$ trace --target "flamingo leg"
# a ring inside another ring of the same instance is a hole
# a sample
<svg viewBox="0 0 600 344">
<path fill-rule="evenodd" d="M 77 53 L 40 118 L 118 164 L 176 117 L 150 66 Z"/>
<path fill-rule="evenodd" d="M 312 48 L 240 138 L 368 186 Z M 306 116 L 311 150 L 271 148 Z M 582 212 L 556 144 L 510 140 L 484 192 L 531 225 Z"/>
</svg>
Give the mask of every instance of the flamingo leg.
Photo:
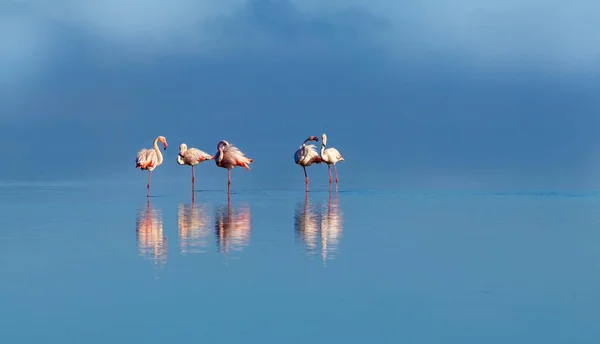
<svg viewBox="0 0 600 344">
<path fill-rule="evenodd" d="M 191 188 L 192 198 L 192 207 L 195 201 L 194 183 L 195 182 L 194 173 L 194 168 L 192 165 L 192 184 Z"/>
<path fill-rule="evenodd" d="M 306 168 L 307 167 L 303 166 L 305 176 L 306 192 L 308 192 L 309 181 L 308 178 Z"/>
<path fill-rule="evenodd" d="M 338 183 L 338 178 L 336 166 L 334 163 L 334 168 L 335 176 L 336 186 Z"/>
<path fill-rule="evenodd" d="M 332 183 L 332 180 L 331 169 L 329 164 L 327 164 L 328 168 L 329 178 L 330 187 Z"/>
<path fill-rule="evenodd" d="M 195 181 L 195 173 L 194 166 L 192 166 L 192 185 Z"/>
<path fill-rule="evenodd" d="M 148 174 L 148 180 L 147 184 L 148 196 L 150 195 L 150 191 L 151 177 L 151 171 L 149 171 Z"/>
<path fill-rule="evenodd" d="M 231 181 L 230 172 L 230 171 L 232 171 L 228 169 L 228 194 L 230 190 Z"/>
</svg>

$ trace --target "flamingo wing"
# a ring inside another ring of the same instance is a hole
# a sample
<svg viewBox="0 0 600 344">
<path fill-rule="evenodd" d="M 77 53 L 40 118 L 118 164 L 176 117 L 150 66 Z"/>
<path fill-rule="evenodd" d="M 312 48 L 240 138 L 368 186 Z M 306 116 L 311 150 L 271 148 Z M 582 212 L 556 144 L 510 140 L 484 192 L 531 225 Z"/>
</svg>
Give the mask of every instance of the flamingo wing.
<svg viewBox="0 0 600 344">
<path fill-rule="evenodd" d="M 195 148 L 191 148 L 186 151 L 184 155 L 186 159 L 187 159 L 191 162 L 200 162 L 213 159 L 214 157 L 207 153 L 199 149 Z"/>
<path fill-rule="evenodd" d="M 327 161 L 329 161 L 331 163 L 339 161 L 343 161 L 343 157 L 342 156 L 338 150 L 334 148 L 329 148 L 324 151 L 324 154 L 323 154 Z"/>
<path fill-rule="evenodd" d="M 299 164 L 303 159 L 305 155 L 305 151 L 303 146 L 299 147 L 294 154 L 294 160 L 296 164 Z"/>
<path fill-rule="evenodd" d="M 315 145 L 307 145 L 306 148 L 306 153 L 304 161 L 307 165 L 309 165 L 313 163 L 321 163 L 322 161 L 321 157 L 319 156 Z"/>
<path fill-rule="evenodd" d="M 253 162 L 253 159 L 246 157 L 244 153 L 236 147 L 230 144 L 224 148 L 224 155 L 223 160 L 227 160 L 228 164 L 232 166 L 239 166 L 244 168 L 247 170 L 251 170 L 248 164 Z"/>
<path fill-rule="evenodd" d="M 144 169 L 155 164 L 156 160 L 156 153 L 154 150 L 150 149 L 141 149 L 143 150 L 139 151 L 136 157 L 136 168 L 139 167 L 143 169 Z"/>
<path fill-rule="evenodd" d="M 317 155 L 311 156 L 313 157 L 308 158 L 307 165 L 310 165 L 314 163 L 321 163 L 323 161 L 321 157 Z"/>
<path fill-rule="evenodd" d="M 340 161 L 344 160 L 343 159 L 342 155 L 341 154 L 337 149 L 333 148 L 331 148 L 333 157 L 337 160 Z"/>
</svg>

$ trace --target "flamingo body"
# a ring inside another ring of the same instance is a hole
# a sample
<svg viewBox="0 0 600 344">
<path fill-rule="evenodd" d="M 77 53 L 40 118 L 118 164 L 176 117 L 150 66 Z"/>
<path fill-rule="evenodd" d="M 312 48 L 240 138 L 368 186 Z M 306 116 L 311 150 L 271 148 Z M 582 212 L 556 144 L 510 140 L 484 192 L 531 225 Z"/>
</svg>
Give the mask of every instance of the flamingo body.
<svg viewBox="0 0 600 344">
<path fill-rule="evenodd" d="M 338 150 L 332 147 L 324 150 L 321 156 L 322 159 L 325 163 L 334 165 L 341 161 L 344 161 L 344 159 Z"/>
<path fill-rule="evenodd" d="M 219 142 L 218 147 L 217 145 L 218 150 L 214 157 L 217 166 L 230 170 L 238 166 L 250 170 L 249 164 L 253 162 L 253 159 L 246 157 L 244 153 L 239 150 L 236 146 L 230 144 L 225 140 Z"/>
<path fill-rule="evenodd" d="M 188 165 L 192 167 L 192 189 L 195 181 L 195 176 L 194 167 L 204 161 L 213 159 L 213 156 L 199 149 L 195 148 L 188 148 L 186 144 L 182 143 L 180 146 L 180 152 L 177 157 L 177 163 L 180 165 Z"/>
<path fill-rule="evenodd" d="M 311 141 L 317 141 L 318 143 L 318 138 L 315 136 L 309 136 L 303 143 L 296 151 L 294 154 L 294 159 L 295 163 L 303 167 L 305 178 L 306 192 L 308 192 L 308 186 L 309 182 L 307 174 L 306 167 L 311 165 L 314 163 L 321 163 L 322 159 L 317 152 L 316 147 L 311 144 L 307 145 L 306 142 Z"/>
<path fill-rule="evenodd" d="M 306 167 L 311 165 L 314 163 L 321 163 L 322 161 L 321 157 L 319 156 L 315 145 L 307 145 L 303 144 L 303 145 L 299 147 L 296 151 L 294 155 L 294 159 L 296 164 Z"/>
<path fill-rule="evenodd" d="M 211 160 L 215 157 L 199 149 L 195 148 L 187 148 L 186 144 L 180 144 L 180 152 L 177 157 L 177 161 L 179 165 L 184 165 L 195 166 L 204 161 Z"/>
<path fill-rule="evenodd" d="M 244 153 L 235 146 L 230 144 L 228 141 L 222 140 L 217 145 L 217 152 L 214 157 L 215 162 L 218 167 L 224 168 L 228 170 L 228 192 L 231 183 L 230 174 L 232 168 L 238 167 L 242 167 L 249 171 L 251 166 L 249 164 L 253 162 L 253 159 L 246 157 Z"/>
<path fill-rule="evenodd" d="M 158 163 L 158 157 L 156 153 L 153 149 L 143 149 L 138 152 L 136 159 L 136 168 L 140 168 L 141 170 L 145 170 L 152 171 L 163 162 Z"/>
</svg>

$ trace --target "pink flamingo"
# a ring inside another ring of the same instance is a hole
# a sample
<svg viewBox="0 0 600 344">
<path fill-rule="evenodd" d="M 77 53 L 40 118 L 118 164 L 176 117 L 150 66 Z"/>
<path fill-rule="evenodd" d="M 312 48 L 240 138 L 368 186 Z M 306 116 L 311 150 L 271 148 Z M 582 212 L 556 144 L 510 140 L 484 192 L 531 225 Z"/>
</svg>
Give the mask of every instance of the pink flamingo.
<svg viewBox="0 0 600 344">
<path fill-rule="evenodd" d="M 306 167 L 311 165 L 314 163 L 321 163 L 322 161 L 321 157 L 318 154 L 314 145 L 306 145 L 306 142 L 310 141 L 314 141 L 318 142 L 318 138 L 315 136 L 309 136 L 303 143 L 296 151 L 294 154 L 295 163 L 303 167 L 305 176 L 306 192 L 308 192 L 309 180 L 307 174 Z"/>
<path fill-rule="evenodd" d="M 232 145 L 228 142 L 222 139 L 217 145 L 217 152 L 214 157 L 215 162 L 218 167 L 226 168 L 228 171 L 228 193 L 229 193 L 231 181 L 230 175 L 230 171 L 237 166 L 245 168 L 246 170 L 250 170 L 249 164 L 253 162 L 253 159 L 247 157 L 236 147 Z"/>
<path fill-rule="evenodd" d="M 148 192 L 148 197 L 150 194 L 151 172 L 157 167 L 162 164 L 163 160 L 163 156 L 161 152 L 158 147 L 159 140 L 163 145 L 165 151 L 168 146 L 165 136 L 158 136 L 153 142 L 153 149 L 143 149 L 139 151 L 136 157 L 136 169 L 139 168 L 142 170 L 148 170 L 148 182 L 147 186 Z"/>
<path fill-rule="evenodd" d="M 196 148 L 188 148 L 186 144 L 182 143 L 180 146 L 180 151 L 177 157 L 177 163 L 180 165 L 188 165 L 192 167 L 192 188 L 194 187 L 195 177 L 194 167 L 202 162 L 209 160 L 214 159 L 214 157 L 207 153 L 203 151 Z"/>
<path fill-rule="evenodd" d="M 330 186 L 332 183 L 332 177 L 330 167 L 330 165 L 333 165 L 335 174 L 336 187 L 338 183 L 338 178 L 336 166 L 337 162 L 344 161 L 344 159 L 338 150 L 334 148 L 325 149 L 327 141 L 327 137 L 326 134 L 322 134 L 322 138 L 321 155 L 322 160 L 327 163 L 329 176 L 329 180 Z"/>
</svg>

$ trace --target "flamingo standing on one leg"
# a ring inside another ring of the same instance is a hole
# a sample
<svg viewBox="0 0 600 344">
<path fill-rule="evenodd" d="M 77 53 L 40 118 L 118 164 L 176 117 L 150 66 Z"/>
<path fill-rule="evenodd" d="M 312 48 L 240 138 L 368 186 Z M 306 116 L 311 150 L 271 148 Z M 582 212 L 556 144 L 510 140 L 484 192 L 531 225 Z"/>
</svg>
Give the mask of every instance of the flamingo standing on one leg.
<svg viewBox="0 0 600 344">
<path fill-rule="evenodd" d="M 158 147 L 158 142 L 162 142 L 165 151 L 168 146 L 165 136 L 158 136 L 153 142 L 153 149 L 143 149 L 139 151 L 136 157 L 136 169 L 139 168 L 142 170 L 148 170 L 148 185 L 147 183 L 148 197 L 150 194 L 151 172 L 157 167 L 162 164 L 163 160 L 163 156 L 161 152 Z"/>
<path fill-rule="evenodd" d="M 344 159 L 338 150 L 334 148 L 325 149 L 327 141 L 327 137 L 326 134 L 322 134 L 322 138 L 321 155 L 322 160 L 327 163 L 329 176 L 329 180 L 330 186 L 332 183 L 332 177 L 330 169 L 330 165 L 334 165 L 335 178 L 336 188 L 338 184 L 338 178 L 336 166 L 337 162 L 344 161 Z"/>
<path fill-rule="evenodd" d="M 318 138 L 315 136 L 309 136 L 303 143 L 296 151 L 294 154 L 295 163 L 303 167 L 304 172 L 305 176 L 306 192 L 308 192 L 309 180 L 307 174 L 306 167 L 311 165 L 314 163 L 321 163 L 322 161 L 321 157 L 318 154 L 315 146 L 311 144 L 312 145 L 306 145 L 306 142 L 310 141 L 314 141 L 318 142 Z"/>
<path fill-rule="evenodd" d="M 228 192 L 229 194 L 231 181 L 230 174 L 231 170 L 237 166 L 245 168 L 246 170 L 250 170 L 249 164 L 253 162 L 253 159 L 246 157 L 236 146 L 231 145 L 228 141 L 222 140 L 217 144 L 217 152 L 214 157 L 215 162 L 218 167 L 226 168 L 228 171 Z"/>
<path fill-rule="evenodd" d="M 180 146 L 180 151 L 177 157 L 177 163 L 180 165 L 188 165 L 192 167 L 192 189 L 194 188 L 195 176 L 194 167 L 204 161 L 214 159 L 213 156 L 199 149 L 195 148 L 188 148 L 186 144 L 182 143 Z"/>
</svg>

